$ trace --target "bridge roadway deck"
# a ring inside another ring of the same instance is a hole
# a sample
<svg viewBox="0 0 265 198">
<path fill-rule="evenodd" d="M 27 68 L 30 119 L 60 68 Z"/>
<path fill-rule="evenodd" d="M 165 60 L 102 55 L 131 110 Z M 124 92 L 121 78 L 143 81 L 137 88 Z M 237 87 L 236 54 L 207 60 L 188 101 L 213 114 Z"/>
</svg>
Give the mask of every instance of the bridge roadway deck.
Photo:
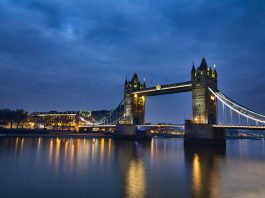
<svg viewBox="0 0 265 198">
<path fill-rule="evenodd" d="M 257 130 L 265 130 L 265 126 L 263 125 L 264 126 L 252 125 L 225 125 L 219 124 L 217 125 L 213 125 L 214 128 L 218 128 L 233 129 L 242 129 Z"/>
<path fill-rule="evenodd" d="M 233 129 L 241 129 L 258 130 L 265 130 L 265 125 L 261 126 L 255 125 L 229 125 L 217 124 L 215 125 L 211 125 L 215 128 Z M 151 124 L 149 125 L 138 125 L 136 126 L 143 127 L 185 127 L 185 125 L 183 124 Z M 83 126 L 83 127 L 100 128 L 112 128 L 117 126 L 115 125 L 92 125 L 90 126 Z"/>
<path fill-rule="evenodd" d="M 181 124 L 149 124 L 151 125 L 147 124 L 149 125 L 138 125 L 136 126 L 143 127 L 185 127 L 185 125 Z M 116 127 L 116 125 L 92 125 L 88 126 L 80 126 L 81 128 L 84 127 L 99 128 L 109 128 Z"/>
<path fill-rule="evenodd" d="M 176 93 L 184 92 L 188 92 L 192 90 L 192 85 L 191 81 L 186 81 L 188 82 L 179 83 L 164 85 L 158 85 L 153 87 L 147 88 L 146 89 L 133 92 L 132 94 L 140 94 L 146 96 L 151 96 L 167 94 Z"/>
</svg>

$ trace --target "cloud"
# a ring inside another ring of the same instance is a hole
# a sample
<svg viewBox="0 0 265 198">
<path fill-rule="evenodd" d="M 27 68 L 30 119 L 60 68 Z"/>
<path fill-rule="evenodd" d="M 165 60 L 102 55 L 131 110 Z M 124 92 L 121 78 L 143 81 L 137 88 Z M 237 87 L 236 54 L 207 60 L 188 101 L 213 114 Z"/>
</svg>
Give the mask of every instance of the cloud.
<svg viewBox="0 0 265 198">
<path fill-rule="evenodd" d="M 263 74 L 265 70 L 262 65 L 265 60 L 265 40 L 264 3 L 255 1 L 211 1 L 207 0 L 193 1 L 165 1 L 115 0 L 84 1 L 80 0 L 40 0 L 10 1 L 6 0 L 0 2 L 0 22 L 4 28 L 0 28 L 0 77 L 1 107 L 24 108 L 31 111 L 56 109 L 60 110 L 113 108 L 119 102 L 123 95 L 123 83 L 126 76 L 130 77 L 134 72 L 138 72 L 141 79 L 146 78 L 148 84 L 179 82 L 189 80 L 192 61 L 199 65 L 202 56 L 206 56 L 210 65 L 217 64 L 219 76 L 219 88 L 232 98 L 245 102 L 249 101 L 248 90 L 251 90 L 252 98 L 259 97 L 259 101 L 264 101 L 265 97 L 262 93 L 264 81 Z M 190 106 L 189 95 L 184 95 L 188 100 L 181 105 L 179 100 L 170 104 L 176 112 L 170 112 L 165 117 L 165 121 L 179 122 L 184 114 L 190 114 Z M 155 112 L 155 106 L 169 108 L 162 102 L 168 100 L 163 98 L 159 100 L 151 99 L 150 112 Z M 251 107 L 265 113 L 265 107 L 258 103 L 248 103 Z M 157 121 L 162 118 L 157 115 L 148 113 L 148 120 Z"/>
</svg>

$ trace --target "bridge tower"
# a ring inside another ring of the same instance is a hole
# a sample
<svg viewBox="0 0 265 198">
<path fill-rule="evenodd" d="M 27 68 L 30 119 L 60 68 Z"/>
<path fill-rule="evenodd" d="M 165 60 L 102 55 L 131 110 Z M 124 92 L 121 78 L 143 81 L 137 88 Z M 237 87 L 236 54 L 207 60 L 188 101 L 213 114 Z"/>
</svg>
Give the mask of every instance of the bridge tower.
<svg viewBox="0 0 265 198">
<path fill-rule="evenodd" d="M 194 62 L 191 73 L 192 85 L 192 112 L 193 116 L 192 119 L 192 123 L 197 124 L 215 124 L 217 121 L 217 99 L 208 89 L 208 87 L 212 89 L 213 90 L 217 90 L 217 72 L 215 66 L 214 66 L 213 70 L 209 67 L 208 66 L 205 57 L 203 57 L 202 61 L 199 67 L 195 69 Z"/>
<path fill-rule="evenodd" d="M 146 97 L 140 94 L 133 94 L 134 91 L 138 91 L 146 88 L 146 86 L 145 82 L 143 83 L 140 82 L 136 73 L 135 72 L 132 78 L 130 82 L 129 80 L 128 82 L 127 77 L 124 86 L 124 118 L 123 123 L 126 124 L 144 124 L 145 107 L 145 103 Z"/>
</svg>

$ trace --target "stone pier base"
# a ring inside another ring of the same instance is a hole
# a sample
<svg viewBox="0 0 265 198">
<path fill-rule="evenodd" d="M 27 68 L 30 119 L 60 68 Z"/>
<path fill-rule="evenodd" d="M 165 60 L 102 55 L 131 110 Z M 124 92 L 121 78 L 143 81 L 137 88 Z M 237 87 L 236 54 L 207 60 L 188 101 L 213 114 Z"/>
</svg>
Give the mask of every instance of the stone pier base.
<svg viewBox="0 0 265 198">
<path fill-rule="evenodd" d="M 185 129 L 184 144 L 194 144 L 213 145 L 225 145 L 226 143 L 226 138 L 225 129 L 221 128 L 215 128 L 211 125 L 207 124 L 196 124 L 189 122 L 191 121 L 186 121 L 185 124 Z"/>
<path fill-rule="evenodd" d="M 150 133 L 146 131 L 137 131 L 137 129 L 136 125 L 128 124 L 120 124 L 122 125 L 117 125 L 114 134 L 114 139 L 119 140 L 137 140 L 150 141 L 151 139 L 152 138 Z"/>
</svg>

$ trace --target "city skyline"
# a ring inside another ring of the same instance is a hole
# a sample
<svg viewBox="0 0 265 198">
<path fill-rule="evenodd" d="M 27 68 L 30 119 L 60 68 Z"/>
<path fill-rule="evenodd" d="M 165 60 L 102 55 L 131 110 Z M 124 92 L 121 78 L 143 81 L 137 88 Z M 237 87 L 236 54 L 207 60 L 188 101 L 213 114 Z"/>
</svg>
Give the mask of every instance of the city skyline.
<svg viewBox="0 0 265 198">
<path fill-rule="evenodd" d="M 140 1 L 100 1 L 94 2 L 68 1 L 61 5 L 61 1 L 28 1 L 19 2 L 15 1 L 4 1 L 0 2 L 1 22 L 5 28 L 0 29 L 0 39 L 0 87 L 1 91 L 0 108 L 23 108 L 29 111 L 43 111 L 56 110 L 61 111 L 82 109 L 87 110 L 110 109 L 116 106 L 123 96 L 123 84 L 126 77 L 131 78 L 135 71 L 141 80 L 145 79 L 148 87 L 158 83 L 165 84 L 190 80 L 190 73 L 193 60 L 198 67 L 202 57 L 205 56 L 210 67 L 216 64 L 219 75 L 219 88 L 226 94 L 242 104 L 254 110 L 264 114 L 265 110 L 263 103 L 265 96 L 263 85 L 265 80 L 263 76 L 265 70 L 262 64 L 265 60 L 264 53 L 264 22 L 260 19 L 264 18 L 264 3 L 233 1 L 224 1 L 220 2 L 204 1 L 196 2 L 183 1 L 162 3 L 157 1 L 148 1 L 144 3 Z M 155 122 L 164 121 L 172 122 L 191 117 L 191 93 L 185 93 L 176 95 L 153 97 L 147 98 L 146 115 L 147 121 Z"/>
</svg>

